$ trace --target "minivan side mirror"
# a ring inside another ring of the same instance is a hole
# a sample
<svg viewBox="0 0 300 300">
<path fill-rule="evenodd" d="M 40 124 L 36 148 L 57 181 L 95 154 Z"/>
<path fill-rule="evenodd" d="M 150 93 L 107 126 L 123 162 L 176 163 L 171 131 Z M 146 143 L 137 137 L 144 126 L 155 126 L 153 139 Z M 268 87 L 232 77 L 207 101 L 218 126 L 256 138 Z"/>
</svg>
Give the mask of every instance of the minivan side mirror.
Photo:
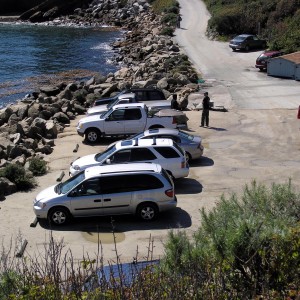
<svg viewBox="0 0 300 300">
<path fill-rule="evenodd" d="M 111 164 L 111 159 L 107 158 L 109 159 L 106 159 L 106 162 L 105 160 L 106 164 Z"/>
</svg>

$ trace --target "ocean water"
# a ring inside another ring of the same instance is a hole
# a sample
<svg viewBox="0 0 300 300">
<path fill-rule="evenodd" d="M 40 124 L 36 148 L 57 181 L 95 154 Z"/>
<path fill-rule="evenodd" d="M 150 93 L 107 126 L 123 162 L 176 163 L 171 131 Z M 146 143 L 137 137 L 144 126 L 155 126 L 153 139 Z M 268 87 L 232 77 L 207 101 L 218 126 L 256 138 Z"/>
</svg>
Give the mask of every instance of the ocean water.
<svg viewBox="0 0 300 300">
<path fill-rule="evenodd" d="M 50 84 L 54 84 L 63 81 L 77 81 L 84 80 L 91 77 L 94 73 L 99 72 L 106 75 L 117 70 L 117 66 L 111 63 L 114 53 L 110 46 L 111 43 L 121 37 L 122 33 L 117 31 L 110 31 L 98 28 L 81 28 L 35 25 L 13 24 L 8 24 L 4 23 L 0 25 L 0 108 L 23 98 L 25 95 L 34 91 L 40 86 Z"/>
</svg>

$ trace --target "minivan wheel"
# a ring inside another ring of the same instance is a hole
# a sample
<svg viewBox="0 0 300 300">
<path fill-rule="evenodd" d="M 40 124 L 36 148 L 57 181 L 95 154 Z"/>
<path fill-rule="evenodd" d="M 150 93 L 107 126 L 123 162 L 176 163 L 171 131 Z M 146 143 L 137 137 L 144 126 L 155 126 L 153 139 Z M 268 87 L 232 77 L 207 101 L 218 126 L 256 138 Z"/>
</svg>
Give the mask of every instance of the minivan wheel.
<svg viewBox="0 0 300 300">
<path fill-rule="evenodd" d="M 150 203 L 146 203 L 140 205 L 137 210 L 137 215 L 141 220 L 146 221 L 150 221 L 155 220 L 158 216 L 158 210 L 156 206 L 156 205 Z"/>
<path fill-rule="evenodd" d="M 49 213 L 48 218 L 53 225 L 63 225 L 67 224 L 70 220 L 70 215 L 69 211 L 65 208 L 61 207 L 56 207 L 52 209 L 51 209 Z"/>
<path fill-rule="evenodd" d="M 96 129 L 90 128 L 92 129 L 88 129 L 85 133 L 85 140 L 90 143 L 95 143 L 99 140 L 100 136 L 100 131 Z"/>
<path fill-rule="evenodd" d="M 246 44 L 245 50 L 247 53 L 250 49 L 251 48 L 247 45 Z"/>
</svg>

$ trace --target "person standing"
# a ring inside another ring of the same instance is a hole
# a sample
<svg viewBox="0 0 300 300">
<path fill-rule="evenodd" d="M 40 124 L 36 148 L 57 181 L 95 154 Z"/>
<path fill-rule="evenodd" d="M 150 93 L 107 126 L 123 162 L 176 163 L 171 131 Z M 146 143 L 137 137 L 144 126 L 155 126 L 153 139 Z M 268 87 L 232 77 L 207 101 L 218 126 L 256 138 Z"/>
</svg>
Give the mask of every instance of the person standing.
<svg viewBox="0 0 300 300">
<path fill-rule="evenodd" d="M 177 101 L 177 94 L 173 94 L 173 97 L 171 101 L 171 109 L 174 109 L 179 110 L 179 105 Z"/>
<path fill-rule="evenodd" d="M 209 125 L 209 113 L 210 103 L 210 99 L 208 95 L 208 92 L 206 92 L 205 91 L 204 96 L 202 103 L 202 112 L 201 123 L 200 127 L 204 127 L 204 123 L 205 124 L 207 128 Z"/>
<path fill-rule="evenodd" d="M 181 14 L 178 14 L 176 22 L 176 27 L 179 28 L 180 28 L 180 23 L 182 19 L 180 15 Z"/>
</svg>

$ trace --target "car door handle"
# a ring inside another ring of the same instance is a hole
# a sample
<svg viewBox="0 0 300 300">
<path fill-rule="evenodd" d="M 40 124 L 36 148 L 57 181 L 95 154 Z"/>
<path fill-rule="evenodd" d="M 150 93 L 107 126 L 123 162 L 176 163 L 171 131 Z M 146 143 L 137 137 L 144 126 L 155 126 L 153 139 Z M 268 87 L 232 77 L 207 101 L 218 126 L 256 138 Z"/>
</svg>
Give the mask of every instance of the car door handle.
<svg viewBox="0 0 300 300">
<path fill-rule="evenodd" d="M 99 199 L 95 199 L 97 200 L 94 200 L 94 202 L 101 202 L 103 200 Z"/>
<path fill-rule="evenodd" d="M 104 202 L 108 202 L 112 200 L 110 198 L 106 198 L 105 200 L 104 198 Z"/>
</svg>

